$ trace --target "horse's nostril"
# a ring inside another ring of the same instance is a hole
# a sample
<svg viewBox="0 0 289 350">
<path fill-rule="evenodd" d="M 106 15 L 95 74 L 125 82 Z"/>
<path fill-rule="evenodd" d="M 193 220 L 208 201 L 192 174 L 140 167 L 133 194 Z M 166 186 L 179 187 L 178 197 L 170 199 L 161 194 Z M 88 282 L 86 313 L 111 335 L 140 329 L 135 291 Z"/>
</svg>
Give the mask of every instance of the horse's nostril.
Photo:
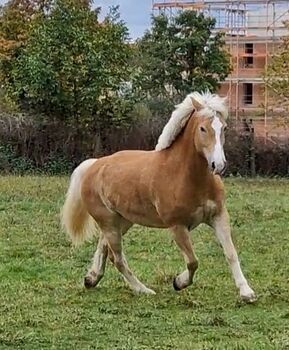
<svg viewBox="0 0 289 350">
<path fill-rule="evenodd" d="M 215 167 L 215 162 L 212 162 L 212 168 L 214 171 Z"/>
</svg>

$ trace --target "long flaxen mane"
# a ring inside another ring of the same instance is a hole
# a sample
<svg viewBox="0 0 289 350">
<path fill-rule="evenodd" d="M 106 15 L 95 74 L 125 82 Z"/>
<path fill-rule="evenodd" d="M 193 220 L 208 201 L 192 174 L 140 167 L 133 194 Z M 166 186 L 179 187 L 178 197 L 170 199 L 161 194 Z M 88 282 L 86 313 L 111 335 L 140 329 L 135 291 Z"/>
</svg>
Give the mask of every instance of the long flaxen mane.
<svg viewBox="0 0 289 350">
<path fill-rule="evenodd" d="M 199 115 L 213 115 L 214 112 L 219 112 L 226 120 L 228 113 L 228 109 L 226 103 L 226 98 L 227 97 L 223 98 L 218 95 L 207 92 L 200 93 L 198 92 L 194 92 L 188 95 L 187 95 L 183 102 L 176 106 L 176 108 L 173 112 L 171 117 L 168 122 L 165 126 L 158 140 L 158 142 L 155 148 L 158 151 L 165 149 L 171 146 L 171 145 L 182 130 L 186 124 L 191 115 L 194 110 L 198 109 Z M 197 109 L 195 105 L 194 107 L 193 100 L 199 105 Z"/>
</svg>

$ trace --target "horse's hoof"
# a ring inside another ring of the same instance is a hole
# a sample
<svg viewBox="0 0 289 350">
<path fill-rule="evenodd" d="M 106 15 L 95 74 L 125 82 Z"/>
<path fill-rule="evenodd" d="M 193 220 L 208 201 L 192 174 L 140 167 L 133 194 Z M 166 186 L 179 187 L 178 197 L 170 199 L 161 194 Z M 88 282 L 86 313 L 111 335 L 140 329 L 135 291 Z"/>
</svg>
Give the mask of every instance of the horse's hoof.
<svg viewBox="0 0 289 350">
<path fill-rule="evenodd" d="M 88 289 L 95 287 L 97 283 L 97 281 L 91 278 L 93 277 L 89 276 L 85 276 L 84 281 L 84 286 Z"/>
<path fill-rule="evenodd" d="M 147 288 L 143 289 L 138 292 L 141 293 L 149 295 L 156 295 L 156 292 L 154 290 Z"/>
<path fill-rule="evenodd" d="M 246 295 L 242 295 L 240 296 L 242 301 L 249 304 L 255 303 L 257 300 L 257 298 L 255 294 L 253 293 L 254 294 Z"/>
<path fill-rule="evenodd" d="M 177 284 L 177 277 L 176 275 L 173 279 L 173 286 L 176 291 L 180 291 L 181 289 Z"/>
<path fill-rule="evenodd" d="M 244 287 L 246 288 L 241 289 L 240 293 L 240 297 L 242 300 L 243 301 L 247 303 L 253 303 L 257 301 L 257 298 L 254 291 L 248 286 Z"/>
</svg>

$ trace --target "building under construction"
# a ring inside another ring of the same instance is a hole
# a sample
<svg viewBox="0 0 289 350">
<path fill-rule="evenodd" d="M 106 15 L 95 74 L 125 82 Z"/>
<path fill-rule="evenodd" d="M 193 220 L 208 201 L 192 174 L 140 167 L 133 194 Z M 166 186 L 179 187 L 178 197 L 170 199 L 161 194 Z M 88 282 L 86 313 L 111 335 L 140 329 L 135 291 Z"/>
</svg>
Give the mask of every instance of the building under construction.
<svg viewBox="0 0 289 350">
<path fill-rule="evenodd" d="M 230 53 L 233 70 L 229 77 L 221 85 L 219 93 L 224 96 L 228 95 L 230 115 L 237 121 L 252 119 L 256 133 L 267 138 L 284 137 L 284 130 L 279 128 L 272 121 L 274 111 L 270 103 L 269 94 L 265 85 L 263 77 L 266 72 L 266 68 L 274 51 L 278 48 L 283 36 L 288 35 L 284 22 L 289 20 L 289 0 L 238 0 L 186 1 L 157 0 L 152 2 L 152 7 L 155 14 L 163 13 L 170 17 L 183 10 L 194 10 L 216 19 L 216 30 L 224 32 L 227 48 Z"/>
</svg>

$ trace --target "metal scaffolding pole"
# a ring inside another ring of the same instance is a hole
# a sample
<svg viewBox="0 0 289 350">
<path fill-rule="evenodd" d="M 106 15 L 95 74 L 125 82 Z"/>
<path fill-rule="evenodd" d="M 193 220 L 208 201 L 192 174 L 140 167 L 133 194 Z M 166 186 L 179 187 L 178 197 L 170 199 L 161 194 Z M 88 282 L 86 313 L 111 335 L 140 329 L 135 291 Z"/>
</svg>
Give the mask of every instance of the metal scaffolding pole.
<svg viewBox="0 0 289 350">
<path fill-rule="evenodd" d="M 176 1 L 170 0 L 152 0 L 152 8 L 155 14 L 168 10 L 174 14 L 178 10 L 184 10 L 189 9 L 204 13 L 209 16 L 214 16 L 216 19 L 216 31 L 220 31 L 224 32 L 228 50 L 231 55 L 231 62 L 234 67 L 232 74 L 223 83 L 228 93 L 234 97 L 229 99 L 229 108 L 237 120 L 243 115 L 250 116 L 258 110 L 259 115 L 263 110 L 263 115 L 265 127 L 265 132 L 267 132 L 267 124 L 270 108 L 269 94 L 262 78 L 264 72 L 266 74 L 267 67 L 270 62 L 270 58 L 275 49 L 275 45 L 280 42 L 286 33 L 283 20 L 289 19 L 289 0 L 180 0 Z M 246 84 L 252 84 L 253 90 L 253 94 L 256 94 L 259 105 L 255 106 L 246 105 L 244 97 L 244 92 L 242 88 Z M 248 56 L 252 57 L 251 59 L 256 67 L 247 67 L 243 65 L 244 61 L 248 60 Z M 253 51 L 249 56 L 243 49 L 248 44 L 253 45 Z M 263 101 L 261 95 L 263 89 Z"/>
</svg>

